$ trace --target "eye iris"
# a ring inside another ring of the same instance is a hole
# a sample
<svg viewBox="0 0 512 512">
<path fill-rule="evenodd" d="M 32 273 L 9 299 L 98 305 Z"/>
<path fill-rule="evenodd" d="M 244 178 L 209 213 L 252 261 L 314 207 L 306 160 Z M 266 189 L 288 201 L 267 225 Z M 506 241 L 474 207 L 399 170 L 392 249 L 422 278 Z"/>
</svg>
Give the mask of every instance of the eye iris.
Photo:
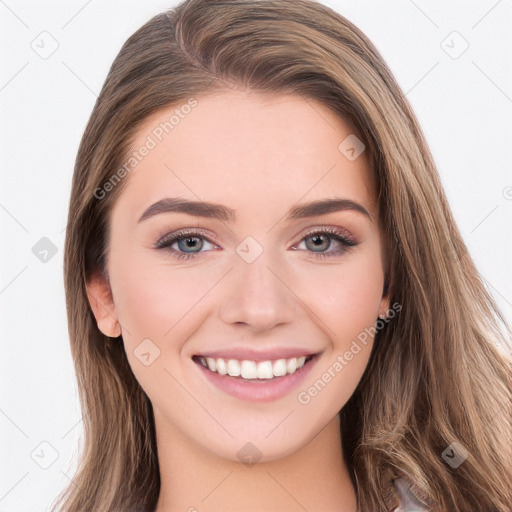
<svg viewBox="0 0 512 512">
<path fill-rule="evenodd" d="M 315 234 L 317 235 L 312 235 L 306 238 L 306 247 L 309 249 L 319 249 L 324 250 L 328 248 L 330 244 L 330 239 L 328 236 L 320 234 Z M 308 242 L 309 240 L 314 241 L 312 246 L 310 243 L 308 247 Z"/>
<path fill-rule="evenodd" d="M 198 237 L 188 237 L 186 238 L 182 238 L 178 239 L 178 245 L 179 249 L 187 253 L 187 249 L 197 249 L 199 250 L 189 252 L 199 252 L 202 247 L 202 240 Z"/>
</svg>

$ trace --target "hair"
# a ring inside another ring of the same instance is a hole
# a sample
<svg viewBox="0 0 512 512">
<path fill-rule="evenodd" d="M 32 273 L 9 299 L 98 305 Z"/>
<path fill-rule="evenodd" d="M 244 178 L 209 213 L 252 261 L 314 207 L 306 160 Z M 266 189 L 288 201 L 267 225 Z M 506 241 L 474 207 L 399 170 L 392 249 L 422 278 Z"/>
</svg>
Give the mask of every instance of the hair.
<svg viewBox="0 0 512 512">
<path fill-rule="evenodd" d="M 189 0 L 151 19 L 126 40 L 111 67 L 81 140 L 74 171 L 65 244 L 64 271 L 69 332 L 83 416 L 84 439 L 76 476 L 54 505 L 64 512 L 105 511 L 154 511 L 158 497 L 160 482 L 152 405 L 131 371 L 122 343 L 100 333 L 88 300 L 86 284 L 93 274 L 106 272 L 110 213 L 128 178 L 124 178 L 99 200 L 97 190 L 113 177 L 127 159 L 137 131 L 150 114 L 208 93 L 238 88 L 273 94 L 295 94 L 326 106 L 355 128 L 370 157 L 378 195 L 382 234 L 387 248 L 389 302 L 401 304 L 401 312 L 376 334 L 368 365 L 355 392 L 340 412 L 343 452 L 362 511 L 385 511 L 397 503 L 392 484 L 395 478 L 406 478 L 415 493 L 434 511 L 507 511 L 511 510 L 512 451 L 510 331 L 471 259 L 450 211 L 433 159 L 411 107 L 375 47 L 360 30 L 335 11 L 313 0 Z M 443 451 L 455 441 L 468 452 L 466 460 L 455 469 L 443 460 Z"/>
</svg>

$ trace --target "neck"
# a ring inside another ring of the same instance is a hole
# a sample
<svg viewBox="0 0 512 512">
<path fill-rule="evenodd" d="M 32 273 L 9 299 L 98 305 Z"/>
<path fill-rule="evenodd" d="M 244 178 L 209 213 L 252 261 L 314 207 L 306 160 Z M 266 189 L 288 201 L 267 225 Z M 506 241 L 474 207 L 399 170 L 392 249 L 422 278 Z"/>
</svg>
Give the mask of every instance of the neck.
<svg viewBox="0 0 512 512">
<path fill-rule="evenodd" d="M 317 511 L 336 510 L 340 512 L 356 512 L 356 494 L 343 458 L 338 415 L 312 440 L 300 450 L 285 458 L 248 465 L 219 457 L 193 441 L 183 433 L 164 426 L 163 419 L 155 412 L 155 422 L 161 483 L 161 490 L 155 512 L 238 512 L 242 510 L 249 512 L 273 511 L 288 512 L 300 510 Z"/>
</svg>

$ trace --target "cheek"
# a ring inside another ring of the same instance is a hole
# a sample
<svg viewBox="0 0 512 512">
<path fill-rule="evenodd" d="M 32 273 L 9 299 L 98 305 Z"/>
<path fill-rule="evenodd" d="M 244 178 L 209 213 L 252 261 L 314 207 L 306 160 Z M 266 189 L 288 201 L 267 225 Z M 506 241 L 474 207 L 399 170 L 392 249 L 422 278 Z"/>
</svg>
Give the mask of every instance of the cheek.
<svg viewBox="0 0 512 512">
<path fill-rule="evenodd" d="M 308 304 L 319 319 L 318 324 L 330 341 L 325 353 L 307 383 L 302 389 L 303 394 L 298 397 L 299 403 L 308 404 L 314 401 L 319 413 L 327 403 L 332 410 L 339 410 L 347 401 L 356 387 L 367 365 L 371 352 L 382 295 L 384 276 L 380 258 L 376 257 L 377 251 L 371 251 L 346 260 L 346 264 L 328 266 L 311 271 L 306 282 L 302 277 L 303 286 L 300 295 L 308 298 Z"/>
<path fill-rule="evenodd" d="M 124 342 L 134 346 L 146 337 L 152 340 L 162 349 L 167 347 L 171 340 L 174 351 L 180 348 L 179 341 L 184 339 L 184 333 L 193 318 L 202 311 L 202 300 L 221 276 L 217 271 L 205 273 L 201 268 L 178 268 L 175 263 L 171 265 L 135 252 L 130 255 L 130 259 L 120 259 L 112 265 L 111 280 L 115 284 L 114 295 L 118 317 L 126 331 L 123 335 Z"/>
<path fill-rule="evenodd" d="M 155 261 L 145 255 L 138 255 L 135 250 L 127 259 L 112 260 L 111 280 L 118 318 L 122 326 L 123 342 L 129 363 L 139 383 L 155 405 L 162 399 L 164 408 L 168 397 L 162 394 L 162 389 L 173 390 L 173 401 L 181 403 L 182 409 L 187 407 L 187 396 L 181 396 L 179 386 L 174 387 L 174 382 L 170 374 L 175 375 L 179 381 L 183 381 L 181 363 L 185 360 L 181 357 L 183 347 L 201 325 L 204 314 L 204 298 L 218 278 L 210 273 L 208 278 L 200 276 L 198 270 L 172 267 L 161 261 Z"/>
<path fill-rule="evenodd" d="M 310 275 L 310 282 L 316 286 L 309 285 L 309 303 L 320 320 L 319 325 L 330 340 L 329 344 L 314 370 L 297 393 L 297 400 L 304 414 L 319 418 L 320 423 L 328 421 L 332 416 L 341 410 L 355 390 L 366 368 L 371 352 L 380 302 L 382 297 L 383 275 L 379 261 L 354 260 L 345 266 L 332 267 L 330 271 L 323 270 Z"/>
<path fill-rule="evenodd" d="M 111 273 L 116 311 L 122 326 L 126 329 L 125 341 L 134 344 L 145 338 L 153 339 L 161 347 L 172 338 L 179 343 L 175 333 L 180 333 L 179 339 L 183 340 L 186 329 L 194 329 L 192 319 L 201 313 L 210 302 L 207 297 L 225 273 L 225 268 L 220 266 L 202 265 L 195 266 L 185 263 L 180 268 L 175 262 L 167 263 L 160 259 L 156 260 L 136 251 L 132 251 L 129 258 L 112 258 Z M 337 264 L 316 264 L 300 265 L 289 272 L 286 280 L 294 294 L 306 305 L 320 323 L 319 327 L 332 339 L 344 340 L 375 323 L 382 294 L 383 278 L 382 266 L 377 251 L 367 251 L 360 254 L 350 255 L 345 262 Z"/>
<path fill-rule="evenodd" d="M 303 276 L 299 278 L 303 289 L 297 294 L 302 297 L 307 297 L 307 303 L 323 322 L 327 334 L 335 344 L 343 344 L 355 337 L 366 328 L 373 325 L 377 319 L 382 296 L 384 277 L 380 258 L 375 257 L 375 250 L 367 254 L 355 255 L 344 264 L 313 267 L 307 273 L 307 279 Z"/>
</svg>

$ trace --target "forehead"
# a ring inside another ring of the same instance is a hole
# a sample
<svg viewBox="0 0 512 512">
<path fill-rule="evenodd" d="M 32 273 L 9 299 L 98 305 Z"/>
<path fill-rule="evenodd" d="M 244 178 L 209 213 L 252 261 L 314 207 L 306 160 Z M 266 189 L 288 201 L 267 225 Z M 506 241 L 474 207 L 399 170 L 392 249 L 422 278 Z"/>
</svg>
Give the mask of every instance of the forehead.
<svg viewBox="0 0 512 512">
<path fill-rule="evenodd" d="M 139 212 L 150 203 L 167 196 L 179 196 L 191 199 L 223 203 L 248 215 L 261 214 L 262 209 L 282 207 L 296 202 L 341 195 L 366 202 L 370 210 L 375 200 L 369 164 L 364 150 L 358 158 L 346 153 L 346 146 L 358 141 L 353 127 L 324 105 L 314 100 L 293 94 L 276 94 L 241 91 L 226 91 L 197 96 L 193 101 L 185 100 L 161 110 L 150 116 L 139 129 L 132 144 L 131 152 L 144 154 L 129 173 L 119 202 L 129 204 L 132 210 Z"/>
</svg>

